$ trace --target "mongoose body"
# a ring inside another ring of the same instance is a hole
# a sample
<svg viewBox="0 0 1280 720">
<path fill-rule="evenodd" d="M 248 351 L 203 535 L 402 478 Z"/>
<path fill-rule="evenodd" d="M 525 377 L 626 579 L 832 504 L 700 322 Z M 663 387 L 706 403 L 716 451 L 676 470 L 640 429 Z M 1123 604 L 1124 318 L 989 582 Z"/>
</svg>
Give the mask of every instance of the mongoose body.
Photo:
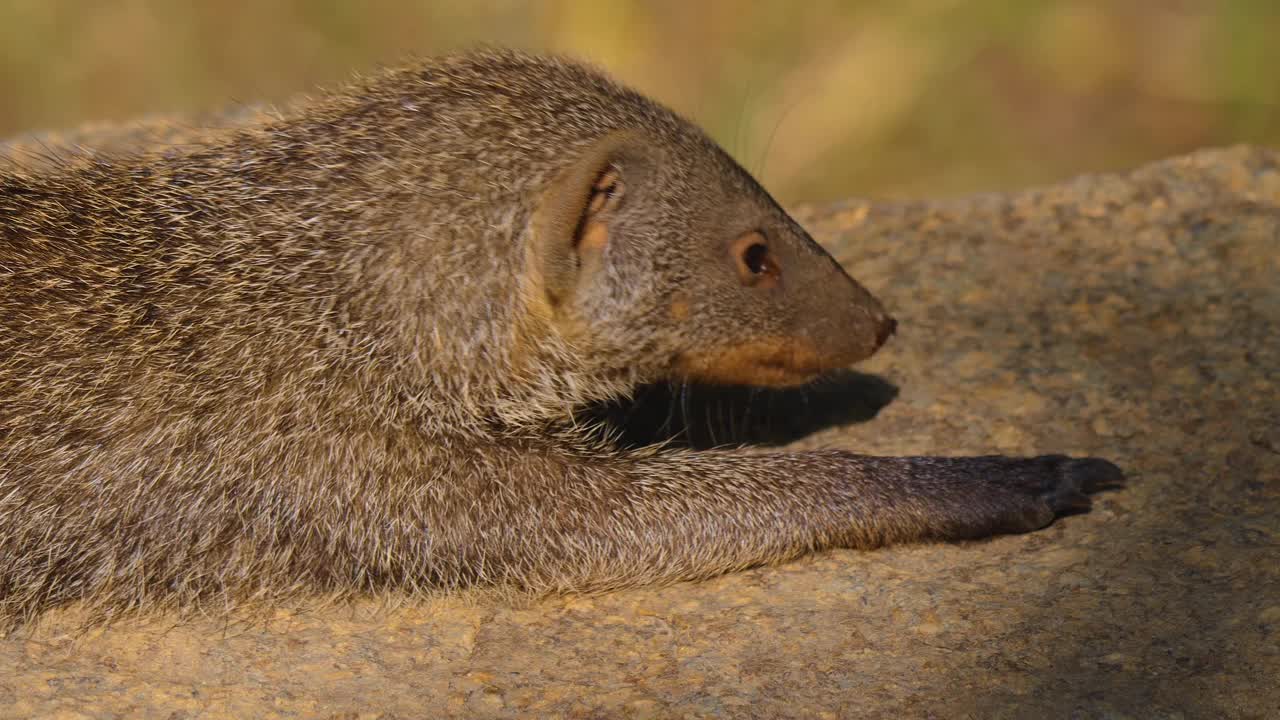
<svg viewBox="0 0 1280 720">
<path fill-rule="evenodd" d="M 721 149 L 674 113 L 577 63 L 485 51 L 391 71 L 179 147 L 86 157 L 34 171 L 0 169 L 0 613 L 15 620 L 76 599 L 107 611 L 173 605 L 186 608 L 314 594 L 499 584 L 537 592 L 588 591 L 707 576 L 831 547 L 1029 531 L 1088 506 L 1088 493 L 1121 480 L 1110 462 L 1060 457 L 882 458 L 837 451 L 793 453 L 618 447 L 574 419 L 588 403 L 624 397 L 640 384 L 666 379 L 774 386 L 800 383 L 874 353 L 894 329 L 888 314 Z"/>
</svg>

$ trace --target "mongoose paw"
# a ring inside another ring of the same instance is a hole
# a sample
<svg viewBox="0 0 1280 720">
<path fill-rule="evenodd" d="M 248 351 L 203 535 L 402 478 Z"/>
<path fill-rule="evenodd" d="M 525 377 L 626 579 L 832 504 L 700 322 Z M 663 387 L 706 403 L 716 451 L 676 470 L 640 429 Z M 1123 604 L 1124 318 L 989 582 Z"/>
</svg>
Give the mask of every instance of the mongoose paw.
<svg viewBox="0 0 1280 720">
<path fill-rule="evenodd" d="M 1124 473 L 1114 464 L 1101 458 L 1076 458 L 1060 455 L 1049 455 L 1014 461 L 1022 466 L 1014 474 L 1023 492 L 1029 491 L 1035 499 L 1032 507 L 1025 506 L 1005 516 L 1000 523 L 1003 531 L 1017 533 L 1034 531 L 1049 525 L 1058 517 L 1087 512 L 1092 508 L 1091 494 L 1104 490 L 1122 487 L 1125 481 Z"/>
<path fill-rule="evenodd" d="M 1041 459 L 1051 462 L 1055 471 L 1040 497 L 1057 516 L 1087 512 L 1091 507 L 1090 494 L 1103 490 L 1121 487 L 1124 482 L 1124 474 L 1115 464 L 1100 458 L 1071 458 L 1064 456 L 1047 456 Z"/>
</svg>

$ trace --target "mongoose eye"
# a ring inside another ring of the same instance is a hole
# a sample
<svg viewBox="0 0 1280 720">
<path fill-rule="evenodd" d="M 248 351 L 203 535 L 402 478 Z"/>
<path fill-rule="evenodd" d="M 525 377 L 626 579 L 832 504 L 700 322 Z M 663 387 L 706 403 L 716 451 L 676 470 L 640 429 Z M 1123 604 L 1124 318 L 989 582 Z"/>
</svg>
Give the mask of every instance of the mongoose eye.
<svg viewBox="0 0 1280 720">
<path fill-rule="evenodd" d="M 755 286 L 763 285 L 770 286 L 776 283 L 780 275 L 780 269 L 774 259 L 763 234 L 757 231 L 747 233 L 736 239 L 731 248 L 735 258 L 740 278 L 744 285 Z"/>
<path fill-rule="evenodd" d="M 763 274 L 769 270 L 768 248 L 763 244 L 759 243 L 753 243 L 743 252 L 743 261 L 751 273 L 758 275 Z"/>
</svg>

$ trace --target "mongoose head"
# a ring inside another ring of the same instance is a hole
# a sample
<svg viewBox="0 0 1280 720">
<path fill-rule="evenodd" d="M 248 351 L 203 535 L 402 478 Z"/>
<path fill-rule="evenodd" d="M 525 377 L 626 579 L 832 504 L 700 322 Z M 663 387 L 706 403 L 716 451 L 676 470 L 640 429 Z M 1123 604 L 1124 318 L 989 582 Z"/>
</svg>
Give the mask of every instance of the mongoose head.
<svg viewBox="0 0 1280 720">
<path fill-rule="evenodd" d="M 679 120 L 679 124 L 614 130 L 582 148 L 544 193 L 535 228 L 537 260 L 556 322 L 579 348 L 609 356 L 647 357 L 667 378 L 730 384 L 781 386 L 797 384 L 870 356 L 886 341 L 897 325 L 874 296 L 858 283 L 787 214 L 748 173 L 702 133 Z"/>
<path fill-rule="evenodd" d="M 799 226 L 748 173 L 702 131 L 667 108 L 576 62 L 501 51 L 463 55 L 412 77 L 412 94 L 389 93 L 394 115 L 377 130 L 382 139 L 398 124 L 409 128 L 396 160 L 417 156 L 423 172 L 413 185 L 445 193 L 452 208 L 466 202 L 481 208 L 470 225 L 481 241 L 473 246 L 475 269 L 516 248 L 522 308 L 515 317 L 534 320 L 517 331 L 512 358 L 522 358 L 525 379 L 554 377 L 557 394 L 664 379 L 773 386 L 798 384 L 871 355 L 884 343 L 896 326 L 883 307 Z M 468 294 L 498 309 L 506 300 L 483 296 L 473 287 L 488 281 L 478 272 L 463 273 L 449 305 Z M 361 131 L 369 127 L 367 102 L 353 107 Z M 430 234 L 458 238 L 458 223 L 452 222 Z M 433 270 L 437 255 L 423 255 L 423 271 Z M 473 364 L 476 352 L 455 353 Z"/>
</svg>

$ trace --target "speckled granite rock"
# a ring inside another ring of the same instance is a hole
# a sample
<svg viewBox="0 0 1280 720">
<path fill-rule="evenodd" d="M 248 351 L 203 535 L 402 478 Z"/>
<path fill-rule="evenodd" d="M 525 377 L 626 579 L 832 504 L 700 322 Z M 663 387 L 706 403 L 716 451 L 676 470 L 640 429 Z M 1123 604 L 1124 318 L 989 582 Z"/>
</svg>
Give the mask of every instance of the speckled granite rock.
<svg viewBox="0 0 1280 720">
<path fill-rule="evenodd" d="M 1280 717 L 1280 152 L 1239 148 L 1196 153 L 1121 176 L 1093 176 L 1041 190 L 932 203 L 846 203 L 801 213 L 803 221 L 898 315 L 902 332 L 865 370 L 899 387 L 899 394 L 870 421 L 820 431 L 799 442 L 883 453 L 1071 452 L 1106 455 L 1131 471 L 1131 488 L 1100 497 L 1092 514 L 1068 518 L 1037 534 L 959 545 L 921 545 L 870 552 L 840 552 L 700 583 L 516 606 L 492 601 L 453 597 L 378 613 L 372 606 L 279 616 L 265 626 L 228 629 L 218 622 L 121 626 L 76 635 L 73 615 L 52 618 L 32 634 L 0 640 L 0 716 L 92 718 L 393 717 L 1186 717 Z"/>
</svg>

